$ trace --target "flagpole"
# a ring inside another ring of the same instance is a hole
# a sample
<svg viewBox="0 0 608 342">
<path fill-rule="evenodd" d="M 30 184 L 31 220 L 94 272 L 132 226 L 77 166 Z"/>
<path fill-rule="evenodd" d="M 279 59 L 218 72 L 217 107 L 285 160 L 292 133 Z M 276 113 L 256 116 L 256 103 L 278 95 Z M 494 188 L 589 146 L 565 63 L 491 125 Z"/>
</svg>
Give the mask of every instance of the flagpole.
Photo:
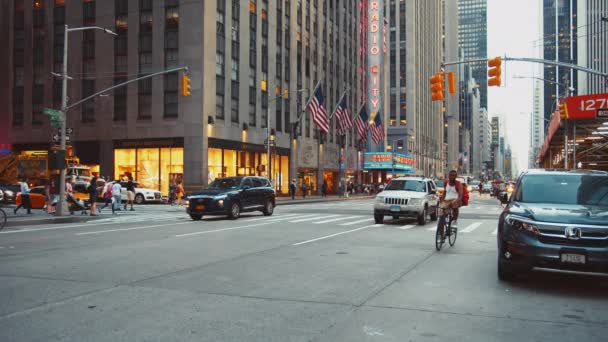
<svg viewBox="0 0 608 342">
<path fill-rule="evenodd" d="M 331 120 L 335 114 L 338 108 L 339 107 L 342 100 L 346 94 L 346 92 L 350 89 L 349 87 L 344 90 L 337 104 L 331 114 L 329 118 Z"/>
</svg>

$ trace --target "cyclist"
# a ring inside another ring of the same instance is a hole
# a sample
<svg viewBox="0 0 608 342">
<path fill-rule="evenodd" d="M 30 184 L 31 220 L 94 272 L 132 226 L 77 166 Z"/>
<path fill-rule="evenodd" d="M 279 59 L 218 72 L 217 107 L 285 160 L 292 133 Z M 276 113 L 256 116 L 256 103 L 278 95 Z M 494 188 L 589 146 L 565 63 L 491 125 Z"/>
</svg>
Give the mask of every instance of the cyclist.
<svg viewBox="0 0 608 342">
<path fill-rule="evenodd" d="M 444 217 L 447 213 L 445 209 L 452 208 L 452 212 L 453 220 L 451 226 L 455 228 L 457 227 L 457 223 L 459 211 L 458 209 L 461 205 L 463 197 L 463 184 L 456 180 L 457 176 L 457 171 L 452 169 L 449 173 L 448 180 L 445 184 L 445 190 L 440 198 L 439 211 L 440 216 Z"/>
</svg>

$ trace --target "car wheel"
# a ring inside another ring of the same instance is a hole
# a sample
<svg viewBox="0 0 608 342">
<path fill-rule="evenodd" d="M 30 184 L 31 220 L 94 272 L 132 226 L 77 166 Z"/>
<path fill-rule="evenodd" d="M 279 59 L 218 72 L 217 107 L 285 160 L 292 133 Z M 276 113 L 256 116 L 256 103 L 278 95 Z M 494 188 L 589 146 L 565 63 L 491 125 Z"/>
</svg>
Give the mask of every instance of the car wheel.
<svg viewBox="0 0 608 342">
<path fill-rule="evenodd" d="M 240 215 L 241 210 L 240 205 L 238 202 L 233 202 L 230 208 L 229 217 L 232 219 L 237 219 Z"/>
<path fill-rule="evenodd" d="M 374 213 L 374 219 L 376 224 L 382 224 L 384 219 L 384 215 Z"/>
<path fill-rule="evenodd" d="M 438 218 L 438 205 L 439 207 L 438 203 L 430 214 L 430 217 L 431 221 L 436 221 Z"/>
<path fill-rule="evenodd" d="M 192 219 L 192 220 L 196 221 L 201 220 L 203 215 L 199 214 L 190 214 L 190 216 Z"/>
<path fill-rule="evenodd" d="M 419 225 L 424 225 L 426 224 L 426 220 L 428 215 L 428 208 L 425 206 L 421 215 L 419 215 L 417 220 Z"/>
<path fill-rule="evenodd" d="M 497 269 L 497 275 L 499 280 L 509 282 L 509 281 L 513 281 L 516 279 L 516 275 L 515 271 L 511 265 L 506 261 L 504 260 L 499 256 L 498 258 Z"/>
<path fill-rule="evenodd" d="M 135 200 L 134 200 L 136 204 L 143 204 L 145 199 L 144 200 L 144 196 L 142 194 L 138 194 L 135 196 Z"/>
<path fill-rule="evenodd" d="M 274 204 L 272 201 L 268 200 L 267 200 L 262 211 L 265 216 L 270 216 L 273 214 L 274 208 Z"/>
</svg>

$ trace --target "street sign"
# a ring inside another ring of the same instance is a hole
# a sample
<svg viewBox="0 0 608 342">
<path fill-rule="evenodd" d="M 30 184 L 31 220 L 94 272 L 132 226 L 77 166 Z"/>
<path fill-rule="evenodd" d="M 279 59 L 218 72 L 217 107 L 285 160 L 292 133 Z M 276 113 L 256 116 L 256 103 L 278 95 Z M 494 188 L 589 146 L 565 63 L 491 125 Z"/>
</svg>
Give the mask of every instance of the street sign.
<svg viewBox="0 0 608 342">
<path fill-rule="evenodd" d="M 66 135 L 70 135 L 73 134 L 73 130 L 74 132 L 73 128 L 69 127 L 71 128 L 66 128 Z M 58 134 L 62 133 L 60 131 L 60 128 L 57 133 Z"/>
<path fill-rule="evenodd" d="M 593 119 L 607 117 L 608 107 L 608 93 L 602 93 L 600 94 L 595 94 L 579 96 L 566 97 L 565 99 L 568 115 L 568 119 Z"/>
<path fill-rule="evenodd" d="M 56 128 L 60 128 L 61 126 L 61 122 L 59 121 L 51 121 L 51 127 Z"/>
<path fill-rule="evenodd" d="M 50 116 L 61 116 L 62 112 L 61 111 L 49 108 L 43 108 L 43 113 Z"/>
<path fill-rule="evenodd" d="M 54 143 L 60 143 L 60 135 L 58 134 L 54 134 L 52 138 Z M 71 141 L 71 136 L 67 135 L 66 136 L 66 143 L 70 143 Z"/>
</svg>

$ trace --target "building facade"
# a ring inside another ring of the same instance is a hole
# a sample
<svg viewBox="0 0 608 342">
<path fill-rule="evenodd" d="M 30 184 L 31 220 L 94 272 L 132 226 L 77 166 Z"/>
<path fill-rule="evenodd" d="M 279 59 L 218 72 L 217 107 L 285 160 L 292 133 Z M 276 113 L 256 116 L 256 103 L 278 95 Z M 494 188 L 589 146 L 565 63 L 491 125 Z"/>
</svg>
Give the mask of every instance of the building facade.
<svg viewBox="0 0 608 342">
<path fill-rule="evenodd" d="M 440 71 L 444 53 L 442 34 L 442 26 L 446 16 L 454 13 L 444 13 L 443 2 L 439 0 L 425 1 L 399 1 L 391 0 L 386 2 L 385 12 L 388 18 L 389 29 L 388 48 L 389 71 L 386 80 L 389 86 L 388 119 L 387 142 L 403 140 L 408 152 L 413 156 L 417 173 L 427 175 L 442 175 L 444 171 L 443 152 L 444 140 L 442 103 L 431 101 L 430 90 L 428 80 L 432 75 Z"/>
<path fill-rule="evenodd" d="M 578 44 L 577 58 L 579 65 L 605 73 L 608 72 L 608 31 L 608 2 L 600 0 L 577 0 Z M 582 95 L 608 92 L 608 81 L 600 76 L 582 72 L 578 72 L 578 93 Z"/>
<path fill-rule="evenodd" d="M 462 59 L 487 59 L 487 0 L 458 0 L 458 6 L 459 24 L 458 28 L 459 38 L 459 45 L 462 50 Z M 480 106 L 484 108 L 488 108 L 487 99 L 487 63 L 477 63 L 472 65 L 472 76 L 479 83 L 481 97 Z"/>
<path fill-rule="evenodd" d="M 538 155 L 543 144 L 545 135 L 544 128 L 544 121 L 545 121 L 543 112 L 542 90 L 543 84 L 538 79 L 534 84 L 533 107 L 533 111 L 531 116 L 530 133 L 531 134 L 530 139 L 529 163 L 528 167 L 531 168 L 537 166 L 538 162 Z"/>
<path fill-rule="evenodd" d="M 548 60 L 574 64 L 578 64 L 578 39 L 577 41 L 578 29 L 577 0 L 543 0 L 543 59 Z M 544 99 L 543 103 L 545 123 L 545 131 L 552 113 L 557 108 L 556 103 L 560 98 L 569 95 L 567 94 L 576 95 L 578 88 L 578 74 L 575 70 L 563 67 L 558 67 L 546 65 L 544 69 Z"/>
<path fill-rule="evenodd" d="M 182 179 L 188 189 L 195 189 L 220 176 L 255 175 L 269 176 L 279 192 L 286 192 L 290 179 L 306 182 L 314 192 L 324 180 L 330 189 L 337 189 L 340 167 L 348 177 L 355 177 L 359 156 L 352 131 L 339 143 L 334 119 L 328 136 L 321 136 L 304 107 L 316 84 L 321 83 L 328 113 L 332 112 L 341 95 L 346 92 L 347 103 L 352 115 L 366 98 L 366 79 L 365 33 L 360 31 L 367 16 L 362 1 L 304 0 L 250 0 L 187 1 L 183 0 L 90 0 L 76 1 L 54 0 L 10 0 L 8 12 L 9 90 L 0 95 L 0 103 L 9 102 L 10 141 L 16 151 L 27 149 L 49 149 L 53 131 L 42 108 L 61 108 L 61 80 L 50 75 L 52 71 L 59 72 L 63 61 L 63 27 L 98 26 L 108 28 L 117 33 L 115 37 L 96 31 L 72 32 L 69 37 L 68 73 L 70 78 L 67 96 L 71 102 L 135 77 L 186 65 L 191 82 L 191 97 L 180 97 L 180 73 L 173 73 L 132 83 L 68 111 L 67 126 L 75 130 L 71 138 L 74 152 L 84 164 L 94 165 L 102 175 L 117 178 L 131 173 L 142 185 L 167 192 L 170 179 Z M 271 148 L 270 163 L 265 142 L 270 135 L 277 144 Z"/>
</svg>

